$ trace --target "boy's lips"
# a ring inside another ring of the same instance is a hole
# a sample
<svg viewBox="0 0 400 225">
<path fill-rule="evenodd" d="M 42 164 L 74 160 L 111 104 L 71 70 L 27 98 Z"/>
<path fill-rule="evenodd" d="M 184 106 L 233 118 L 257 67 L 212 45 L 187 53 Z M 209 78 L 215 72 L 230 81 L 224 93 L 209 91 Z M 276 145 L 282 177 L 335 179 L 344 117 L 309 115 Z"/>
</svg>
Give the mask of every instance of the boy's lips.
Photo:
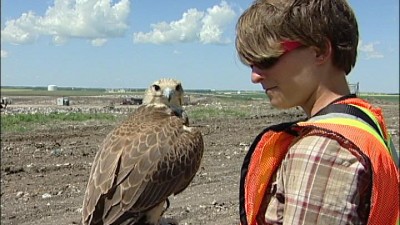
<svg viewBox="0 0 400 225">
<path fill-rule="evenodd" d="M 266 87 L 265 91 L 268 91 L 277 87 L 278 86 L 275 86 L 267 88 Z"/>
</svg>

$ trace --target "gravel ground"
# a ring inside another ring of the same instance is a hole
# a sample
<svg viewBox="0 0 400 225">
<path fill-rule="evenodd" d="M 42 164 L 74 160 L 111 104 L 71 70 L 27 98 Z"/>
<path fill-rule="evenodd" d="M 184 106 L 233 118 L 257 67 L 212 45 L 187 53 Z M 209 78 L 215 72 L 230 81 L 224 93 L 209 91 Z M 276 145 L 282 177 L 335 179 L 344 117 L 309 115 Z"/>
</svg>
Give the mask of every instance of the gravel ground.
<svg viewBox="0 0 400 225">
<path fill-rule="evenodd" d="M 32 131 L 21 133 L 1 133 L 1 224 L 28 225 L 32 224 L 53 225 L 75 224 L 79 222 L 81 206 L 91 164 L 101 142 L 107 134 L 119 121 L 114 122 L 94 121 L 79 123 L 62 123 L 55 126 L 40 126 Z M 192 124 L 199 127 L 204 135 L 205 145 L 205 151 L 200 170 L 189 187 L 179 195 L 170 198 L 171 205 L 165 216 L 177 219 L 182 224 L 188 224 L 199 225 L 203 224 L 222 225 L 238 224 L 238 186 L 241 163 L 253 139 L 264 127 L 281 122 L 299 119 L 303 115 L 299 110 L 276 111 L 266 103 L 259 101 L 244 102 L 240 104 L 236 103 L 217 103 L 210 101 L 211 103 L 188 107 L 188 114 L 197 107 L 243 108 L 250 115 L 238 118 L 222 118 L 214 117 L 202 119 L 192 120 Z M 112 113 L 121 118 L 133 110 L 135 106 L 117 106 L 112 110 L 106 107 L 112 99 L 98 98 L 89 105 L 86 99 L 73 98 L 74 105 L 69 107 L 53 106 L 51 98 L 35 98 L 22 97 L 16 98 L 4 113 L 47 113 L 55 111 L 63 111 L 101 112 Z M 399 104 L 379 102 L 383 110 L 396 146 L 399 150 Z"/>
</svg>

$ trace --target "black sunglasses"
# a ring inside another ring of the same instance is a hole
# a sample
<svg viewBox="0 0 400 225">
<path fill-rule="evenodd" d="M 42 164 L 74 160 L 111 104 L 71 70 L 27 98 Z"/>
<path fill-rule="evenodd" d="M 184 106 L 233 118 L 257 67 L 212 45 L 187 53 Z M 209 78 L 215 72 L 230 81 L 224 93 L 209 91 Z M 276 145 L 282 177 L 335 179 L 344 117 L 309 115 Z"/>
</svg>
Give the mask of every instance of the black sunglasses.
<svg viewBox="0 0 400 225">
<path fill-rule="evenodd" d="M 267 58 L 263 59 L 258 62 L 255 62 L 254 65 L 255 66 L 261 69 L 268 69 L 273 67 L 279 60 L 283 55 L 300 47 L 303 46 L 300 42 L 294 41 L 285 41 L 281 43 L 284 50 L 284 51 L 280 56 Z"/>
<path fill-rule="evenodd" d="M 281 56 L 275 57 L 266 58 L 261 60 L 260 62 L 254 63 L 254 67 L 255 66 L 261 69 L 267 69 L 271 68 L 278 62 L 280 58 L 283 54 Z"/>
</svg>

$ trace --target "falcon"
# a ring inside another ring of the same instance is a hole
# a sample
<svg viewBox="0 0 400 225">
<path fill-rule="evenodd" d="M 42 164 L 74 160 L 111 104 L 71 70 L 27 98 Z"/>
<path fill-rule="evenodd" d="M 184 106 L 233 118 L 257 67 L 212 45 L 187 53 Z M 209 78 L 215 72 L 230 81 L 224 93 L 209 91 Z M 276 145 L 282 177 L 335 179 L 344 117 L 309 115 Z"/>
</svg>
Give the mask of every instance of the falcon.
<svg viewBox="0 0 400 225">
<path fill-rule="evenodd" d="M 95 157 L 92 165 L 83 203 L 82 214 L 82 225 L 159 225 L 166 219 L 161 217 L 169 206 L 168 196 L 176 195 L 186 189 L 194 177 L 200 165 L 204 147 L 202 135 L 199 130 L 189 126 L 187 116 L 183 109 L 183 89 L 180 81 L 164 78 L 155 82 L 146 90 L 142 105 L 122 123 L 107 135 Z M 177 224 L 176 221 L 169 224 Z"/>
</svg>

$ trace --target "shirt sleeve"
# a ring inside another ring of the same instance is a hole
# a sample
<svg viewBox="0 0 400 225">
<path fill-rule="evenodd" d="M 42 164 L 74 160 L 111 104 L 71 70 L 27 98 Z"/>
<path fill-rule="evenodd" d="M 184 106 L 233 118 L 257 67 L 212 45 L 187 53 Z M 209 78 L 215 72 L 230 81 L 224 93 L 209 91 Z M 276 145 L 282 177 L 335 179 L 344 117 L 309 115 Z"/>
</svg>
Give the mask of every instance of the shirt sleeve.
<svg viewBox="0 0 400 225">
<path fill-rule="evenodd" d="M 368 218 L 371 181 L 371 174 L 360 161 L 360 156 L 358 152 L 352 150 L 347 146 L 340 145 L 338 141 L 330 138 L 318 136 L 306 136 L 298 141 L 291 147 L 276 174 L 276 179 L 272 184 L 270 188 L 270 201 L 267 208 L 265 216 L 267 223 L 274 224 L 349 224 L 364 224 Z"/>
</svg>

